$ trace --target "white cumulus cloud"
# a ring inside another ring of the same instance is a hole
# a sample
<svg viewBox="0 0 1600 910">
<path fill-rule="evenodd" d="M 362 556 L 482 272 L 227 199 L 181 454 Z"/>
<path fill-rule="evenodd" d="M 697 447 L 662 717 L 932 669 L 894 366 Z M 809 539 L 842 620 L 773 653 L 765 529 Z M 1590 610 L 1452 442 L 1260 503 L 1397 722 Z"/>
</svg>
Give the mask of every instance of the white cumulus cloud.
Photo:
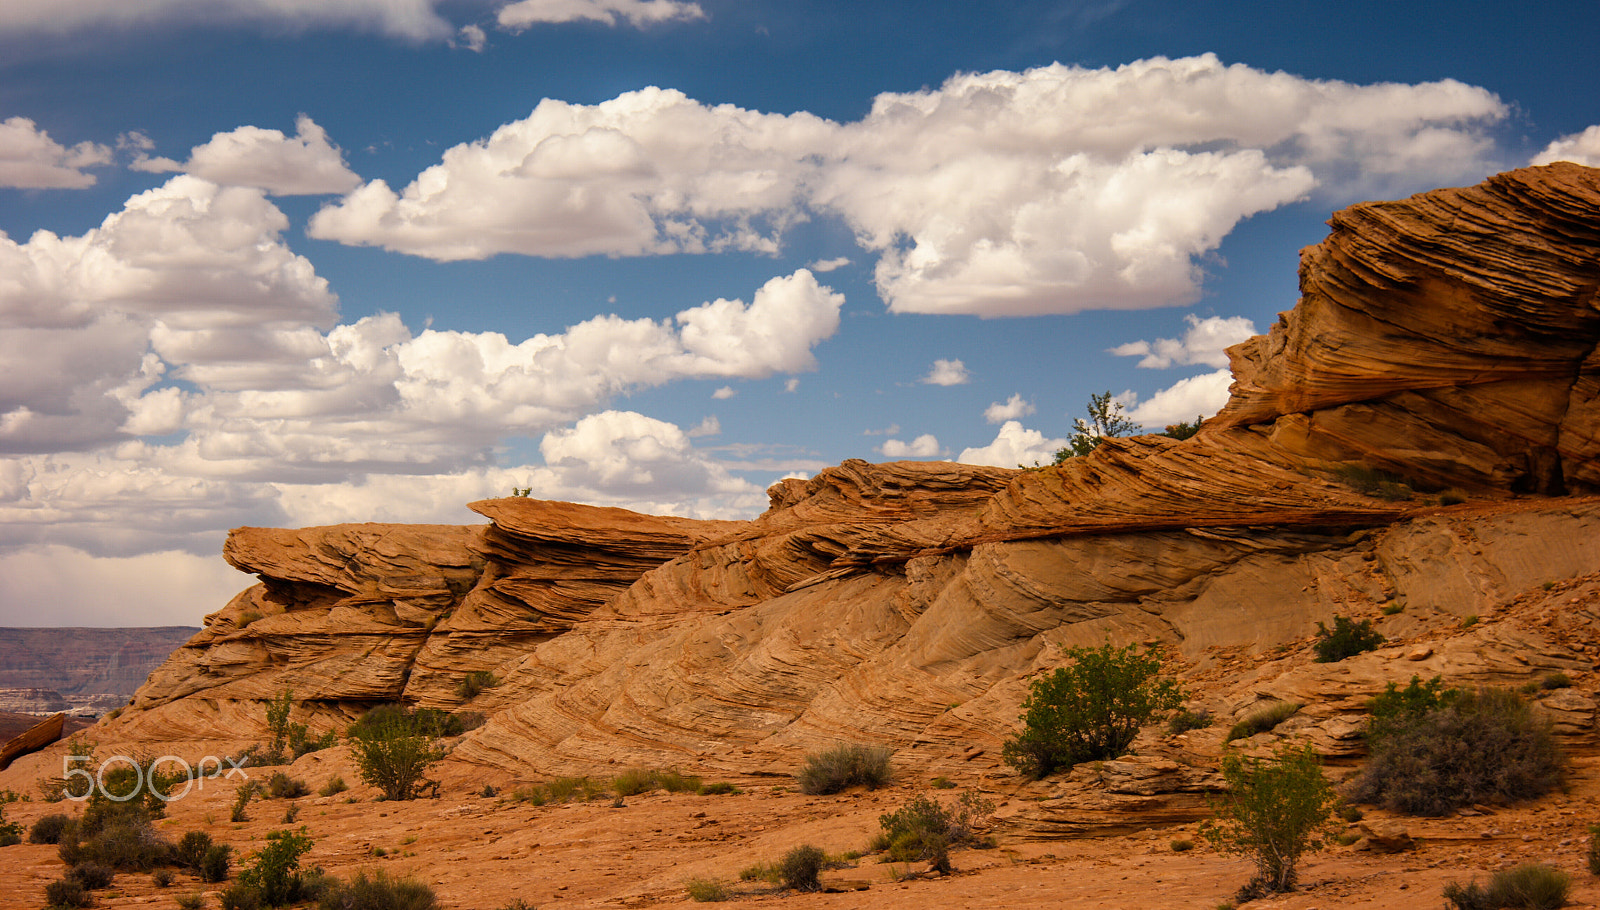
<svg viewBox="0 0 1600 910">
<path fill-rule="evenodd" d="M 369 182 L 317 214 L 309 229 L 314 236 L 441 259 L 483 258 L 505 252 L 554 257 L 780 249 L 785 226 L 820 213 L 842 218 L 877 261 L 874 280 L 894 311 L 999 316 L 1161 306 L 1194 301 L 1202 276 L 1199 264 L 1242 219 L 1320 193 L 1341 201 L 1478 178 L 1499 168 L 1489 131 L 1508 111 L 1495 94 L 1457 82 L 1362 85 L 1267 72 L 1205 56 L 1172 60 L 1158 57 L 1113 68 L 1063 66 L 954 76 L 937 89 L 879 96 L 864 119 L 842 125 L 802 112 L 785 115 L 701 104 L 676 91 L 645 88 L 590 107 L 551 100 L 481 141 L 455 147 L 399 192 L 382 181 Z"/>
<path fill-rule="evenodd" d="M 879 452 L 886 457 L 892 459 L 935 459 L 941 454 L 942 450 L 935 436 L 931 434 L 923 434 L 908 442 L 895 439 L 887 439 L 879 447 Z"/>
<path fill-rule="evenodd" d="M 1207 417 L 1213 415 L 1226 404 L 1232 375 L 1228 369 L 1221 369 L 1214 372 L 1187 378 L 1155 394 L 1129 411 L 1129 417 L 1144 427 L 1162 427 L 1193 419 L 1198 416 Z"/>
<path fill-rule="evenodd" d="M 32 189 L 61 188 L 77 189 L 92 186 L 96 181 L 95 175 L 85 172 L 85 168 L 110 164 L 112 153 L 110 147 L 90 142 L 81 142 L 71 147 L 64 146 L 54 140 L 31 119 L 15 116 L 0 122 L 0 187 Z"/>
<path fill-rule="evenodd" d="M 670 21 L 690 21 L 705 18 L 704 10 L 696 3 L 673 0 L 519 0 L 498 10 L 497 21 L 501 27 L 514 31 L 521 31 L 535 24 L 592 21 L 611 26 L 624 22 L 637 28 Z"/>
<path fill-rule="evenodd" d="M 1163 369 L 1176 365 L 1206 365 L 1216 367 L 1228 366 L 1226 348 L 1252 337 L 1256 332 L 1252 321 L 1244 317 L 1210 317 L 1202 319 L 1190 313 L 1184 317 L 1188 327 L 1182 338 L 1160 338 L 1153 341 L 1135 341 L 1112 348 L 1108 352 L 1118 356 L 1138 356 L 1142 358 L 1137 365 L 1142 368 Z"/>
<path fill-rule="evenodd" d="M 965 384 L 970 381 L 970 373 L 960 359 L 936 359 L 929 372 L 918 381 L 922 383 L 943 386 L 949 386 Z"/>
<path fill-rule="evenodd" d="M 993 424 L 1001 424 L 1017 420 L 1035 412 L 1035 407 L 1031 402 L 1023 398 L 1022 394 L 1018 393 L 1013 395 L 1004 403 L 996 402 L 991 404 L 985 409 L 984 416 L 987 422 Z"/>
<path fill-rule="evenodd" d="M 1017 420 L 1006 420 L 1000 428 L 993 442 L 986 446 L 964 449 L 956 459 L 959 463 L 1008 467 L 1028 467 L 1053 463 L 1056 451 L 1069 444 L 1066 438 L 1055 439 L 1046 437 L 1039 431 L 1026 428 Z"/>
<path fill-rule="evenodd" d="M 230 132 L 218 133 L 208 142 L 193 149 L 187 162 L 181 163 L 165 158 L 147 158 L 136 161 L 132 168 L 155 173 L 181 171 L 220 185 L 256 187 L 274 195 L 317 195 L 349 192 L 361 183 L 360 178 L 346 166 L 341 150 L 330 142 L 325 131 L 308 116 L 302 114 L 297 121 L 297 136 L 289 137 L 277 130 L 244 125 Z"/>
<path fill-rule="evenodd" d="M 1568 161 L 1591 167 L 1600 167 L 1600 124 L 1589 127 L 1580 133 L 1562 137 L 1552 142 L 1530 161 L 1531 165 L 1543 165 L 1558 161 Z"/>
</svg>

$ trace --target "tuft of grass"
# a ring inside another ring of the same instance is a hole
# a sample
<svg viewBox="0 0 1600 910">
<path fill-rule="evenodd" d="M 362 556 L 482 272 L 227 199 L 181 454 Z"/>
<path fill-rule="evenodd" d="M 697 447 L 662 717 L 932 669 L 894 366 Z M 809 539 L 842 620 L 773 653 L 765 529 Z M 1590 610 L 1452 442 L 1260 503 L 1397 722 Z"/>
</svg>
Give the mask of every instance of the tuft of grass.
<svg viewBox="0 0 1600 910">
<path fill-rule="evenodd" d="M 743 792 L 731 782 L 722 781 L 702 785 L 697 791 L 698 795 L 735 795 Z"/>
<path fill-rule="evenodd" d="M 329 797 L 344 792 L 349 789 L 341 775 L 335 775 L 320 788 L 318 794 L 324 797 Z"/>
<path fill-rule="evenodd" d="M 890 759 L 893 751 L 886 747 L 861 744 L 842 744 L 824 752 L 807 755 L 805 764 L 797 775 L 797 782 L 801 793 L 809 795 L 826 795 L 840 792 L 852 786 L 862 785 L 873 790 L 887 784 L 892 778 Z"/>
<path fill-rule="evenodd" d="M 1170 842 L 1170 849 L 1174 852 L 1187 852 L 1193 849 L 1195 845 L 1193 841 L 1189 839 L 1175 839 Z"/>
<path fill-rule="evenodd" d="M 175 899 L 180 910 L 201 910 L 205 905 L 205 895 L 199 892 L 192 892 L 181 895 L 177 895 Z"/>
<path fill-rule="evenodd" d="M 1334 841 L 1341 846 L 1348 846 L 1353 844 L 1360 839 L 1360 835 L 1354 831 L 1344 831 L 1334 836 Z"/>
<path fill-rule="evenodd" d="M 1225 743 L 1272 730 L 1299 710 L 1301 706 L 1295 702 L 1281 701 L 1251 713 L 1231 727 L 1225 738 Z"/>
<path fill-rule="evenodd" d="M 1463 629 L 1467 629 L 1476 625 L 1479 621 L 1479 617 L 1475 614 L 1471 614 L 1461 619 L 1459 626 Z"/>
<path fill-rule="evenodd" d="M 1184 708 L 1174 713 L 1167 723 L 1167 731 L 1169 735 L 1176 735 L 1194 730 L 1207 728 L 1213 725 L 1214 719 L 1209 711 Z"/>
<path fill-rule="evenodd" d="M 1398 615 L 1404 611 L 1406 606 L 1404 602 L 1391 602 L 1380 608 L 1383 615 L 1388 616 Z"/>
<path fill-rule="evenodd" d="M 301 780 L 292 777 L 280 771 L 275 773 L 268 779 L 267 790 L 267 797 L 273 799 L 295 799 L 305 796 L 310 792 L 308 786 Z"/>
<path fill-rule="evenodd" d="M 1336 812 L 1342 820 L 1348 823 L 1354 823 L 1364 819 L 1364 812 L 1359 807 L 1349 804 L 1344 804 Z"/>
<path fill-rule="evenodd" d="M 957 785 L 945 776 L 939 776 L 930 781 L 930 787 L 934 789 L 954 789 Z"/>
<path fill-rule="evenodd" d="M 691 900 L 698 902 L 719 902 L 728 900 L 731 895 L 726 885 L 715 879 L 695 878 L 685 882 L 685 888 Z"/>
<path fill-rule="evenodd" d="M 475 698 L 484 691 L 499 686 L 501 682 L 498 676 L 489 671 L 480 670 L 467 673 L 458 683 L 456 689 L 456 694 L 465 701 Z"/>
</svg>

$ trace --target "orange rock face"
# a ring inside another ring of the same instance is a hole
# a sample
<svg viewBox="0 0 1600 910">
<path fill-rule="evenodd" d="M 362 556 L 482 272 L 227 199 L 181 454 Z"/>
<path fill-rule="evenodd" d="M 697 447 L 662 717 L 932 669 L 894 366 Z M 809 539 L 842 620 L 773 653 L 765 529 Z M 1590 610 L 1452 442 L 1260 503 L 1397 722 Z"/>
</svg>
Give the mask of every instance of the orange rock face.
<svg viewBox="0 0 1600 910">
<path fill-rule="evenodd" d="M 1503 174 L 1480 186 L 1355 207 L 1335 215 L 1330 238 L 1302 255 L 1302 302 L 1270 331 L 1231 350 L 1236 382 L 1230 404 L 1193 439 L 1119 438 L 1063 465 L 1028 472 L 942 463 L 846 464 L 772 487 L 770 510 L 751 522 L 708 522 L 514 498 L 473 504 L 490 522 L 477 528 L 364 525 L 285 531 L 237 529 L 224 555 L 263 580 L 224 608 L 141 689 L 135 707 L 106 726 L 106 739 L 257 739 L 263 734 L 265 699 L 288 688 L 302 704 L 294 719 L 326 728 L 384 699 L 486 712 L 490 720 L 456 744 L 447 773 L 528 778 L 640 765 L 736 775 L 789 774 L 805 753 L 841 740 L 892 744 L 905 768 L 999 771 L 999 744 L 1011 733 L 1029 673 L 1060 663 L 1058 645 L 1161 641 L 1188 672 L 1204 674 L 1229 655 L 1299 645 L 1334 614 L 1377 619 L 1395 639 L 1492 613 L 1538 587 L 1600 570 L 1600 171 L 1564 164 Z M 1494 660 L 1491 641 L 1363 664 L 1359 677 L 1287 679 L 1285 693 L 1339 685 L 1349 705 L 1414 672 L 1451 666 L 1485 681 L 1527 672 Z M 1203 788 L 1205 775 L 1140 763 L 1114 770 L 1132 799 L 1169 777 L 1175 790 Z M 1334 755 L 1351 730 L 1338 713 L 1311 717 L 1313 738 Z M 1243 683 L 1216 704 L 1227 715 L 1249 710 L 1261 687 Z M 1391 472 L 1381 499 L 1350 480 L 1352 467 Z M 468 699 L 458 685 L 468 671 L 492 671 L 502 683 Z M 1538 654 L 1536 636 L 1514 647 Z M 1077 825 L 1064 815 L 1038 824 Z"/>
</svg>

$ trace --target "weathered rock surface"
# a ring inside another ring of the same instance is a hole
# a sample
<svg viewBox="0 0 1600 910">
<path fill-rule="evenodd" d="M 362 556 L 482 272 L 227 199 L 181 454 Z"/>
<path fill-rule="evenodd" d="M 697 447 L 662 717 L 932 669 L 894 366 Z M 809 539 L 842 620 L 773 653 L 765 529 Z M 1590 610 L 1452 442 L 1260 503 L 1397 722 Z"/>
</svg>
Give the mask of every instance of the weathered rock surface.
<svg viewBox="0 0 1600 910">
<path fill-rule="evenodd" d="M 1058 664 L 1058 645 L 1162 641 L 1218 717 L 1236 719 L 1265 700 L 1300 700 L 1307 708 L 1282 726 L 1337 758 L 1358 754 L 1360 705 L 1388 682 L 1439 673 L 1458 683 L 1520 683 L 1550 669 L 1585 675 L 1600 656 L 1600 447 L 1600 171 L 1563 164 L 1508 173 L 1477 187 L 1359 206 L 1335 216 L 1331 237 L 1302 255 L 1302 303 L 1268 334 L 1233 349 L 1234 399 L 1192 439 L 1119 438 L 1063 465 L 1028 472 L 938 463 L 851 462 L 771 488 L 771 509 L 751 522 L 705 522 L 514 498 L 473 504 L 490 522 L 480 527 L 361 525 L 287 531 L 235 530 L 224 555 L 263 580 L 220 611 L 141 688 L 135 708 L 104 727 L 106 739 L 258 739 L 265 698 L 291 688 L 315 728 L 387 699 L 488 712 L 489 721 L 455 745 L 447 778 L 600 773 L 635 764 L 741 776 L 791 773 L 805 753 L 841 740 L 892 744 L 905 770 L 1007 776 L 998 757 L 1032 673 Z M 1187 818 L 1202 810 L 1221 730 L 1160 742 L 1016 817 L 1047 832 Z M 1393 646 L 1337 664 L 1310 664 L 1306 653 L 1317 624 L 1339 615 L 1374 619 Z M 1420 491 L 1454 488 L 1450 498 L 1375 499 L 1341 479 L 1351 466 L 1390 471 Z M 1544 698 L 1568 736 L 1593 736 L 1594 686 L 1586 677 L 1574 692 Z M 503 682 L 467 703 L 456 686 L 468 671 L 491 670 Z"/>
</svg>

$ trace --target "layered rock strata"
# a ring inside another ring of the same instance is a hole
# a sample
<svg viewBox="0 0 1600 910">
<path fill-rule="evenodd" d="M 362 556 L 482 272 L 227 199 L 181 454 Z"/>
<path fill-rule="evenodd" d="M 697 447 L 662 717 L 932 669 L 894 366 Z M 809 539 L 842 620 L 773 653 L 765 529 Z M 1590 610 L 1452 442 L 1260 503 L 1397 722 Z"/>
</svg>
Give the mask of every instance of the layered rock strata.
<svg viewBox="0 0 1600 910">
<path fill-rule="evenodd" d="M 600 773 L 630 764 L 740 775 L 790 774 L 805 753 L 841 740 L 889 743 L 906 770 L 1004 772 L 997 758 L 1032 673 L 1059 663 L 1058 645 L 1161 641 L 1190 678 L 1241 667 L 1277 648 L 1299 649 L 1334 614 L 1374 619 L 1391 639 L 1441 642 L 1417 659 L 1408 651 L 1340 665 L 1333 678 L 1286 670 L 1217 689 L 1215 710 L 1236 717 L 1263 699 L 1337 690 L 1344 694 L 1301 721 L 1331 755 L 1346 750 L 1359 700 L 1412 673 L 1435 671 L 1478 681 L 1508 681 L 1593 658 L 1585 580 L 1600 571 L 1600 356 L 1600 171 L 1563 164 L 1502 174 L 1479 186 L 1354 207 L 1335 216 L 1330 238 L 1302 254 L 1300 305 L 1268 333 L 1231 350 L 1235 384 L 1230 404 L 1193 439 L 1119 438 L 1062 465 L 1027 472 L 939 463 L 853 462 L 772 487 L 770 510 L 751 522 L 706 522 L 512 498 L 473 504 L 490 522 L 479 527 L 343 526 L 296 531 L 236 530 L 224 555 L 259 578 L 157 672 L 107 736 L 184 739 L 260 736 L 263 699 L 291 687 L 312 724 L 330 724 L 382 699 L 484 711 L 490 719 L 454 747 L 457 774 L 539 775 Z M 1181 743 L 1163 766 L 1112 768 L 1094 793 L 1153 800 L 1161 787 L 1180 815 L 1208 781 L 1184 764 Z M 1579 627 L 1559 644 L 1513 622 L 1457 636 L 1463 617 L 1510 615 L 1547 588 L 1580 591 Z M 1093 823 L 1093 799 L 1082 795 L 1072 813 L 1033 820 L 1044 828 Z M 468 700 L 458 683 L 471 670 L 493 671 L 502 684 Z M 1566 706 L 1571 733 L 1590 729 L 1592 704 Z M 1352 479 L 1388 471 L 1378 498 Z"/>
</svg>

